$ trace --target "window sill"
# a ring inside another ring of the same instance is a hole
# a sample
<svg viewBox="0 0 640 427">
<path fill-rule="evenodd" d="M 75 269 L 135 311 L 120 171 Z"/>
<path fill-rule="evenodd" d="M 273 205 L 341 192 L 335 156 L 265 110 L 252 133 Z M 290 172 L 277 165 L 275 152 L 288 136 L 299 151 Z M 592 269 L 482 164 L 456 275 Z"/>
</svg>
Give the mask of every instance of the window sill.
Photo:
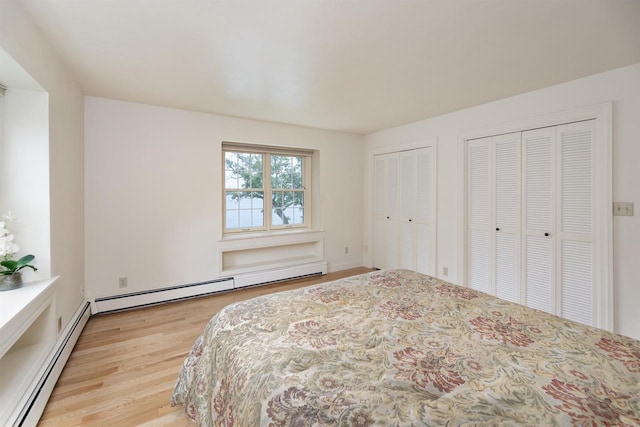
<svg viewBox="0 0 640 427">
<path fill-rule="evenodd" d="M 309 235 L 319 233 L 323 233 L 323 229 L 297 228 L 292 228 L 290 229 L 281 229 L 270 231 L 241 232 L 224 234 L 218 241 L 221 242 L 234 241 L 252 239 L 260 239 L 284 236 L 301 235 Z"/>
</svg>

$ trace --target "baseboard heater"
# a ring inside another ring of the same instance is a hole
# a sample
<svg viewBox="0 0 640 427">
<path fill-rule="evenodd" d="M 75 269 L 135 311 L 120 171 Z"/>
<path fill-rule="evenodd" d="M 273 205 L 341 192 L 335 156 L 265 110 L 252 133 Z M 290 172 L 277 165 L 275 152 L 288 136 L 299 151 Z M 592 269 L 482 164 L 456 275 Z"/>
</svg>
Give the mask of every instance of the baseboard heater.
<svg viewBox="0 0 640 427">
<path fill-rule="evenodd" d="M 12 425 L 15 427 L 29 427 L 36 426 L 45 408 L 49 398 L 60 375 L 80 335 L 91 315 L 90 307 L 90 303 L 87 301 L 79 308 L 74 317 L 56 343 L 51 355 L 45 364 L 32 389 L 31 393 L 26 400 L 20 409 Z"/>
<path fill-rule="evenodd" d="M 163 303 L 176 301 L 198 297 L 250 286 L 272 283 L 307 276 L 327 274 L 327 263 L 323 261 L 243 273 L 228 278 L 179 286 L 119 295 L 108 297 L 96 298 L 92 305 L 92 314 L 112 312 L 125 310 Z"/>
<path fill-rule="evenodd" d="M 223 291 L 231 290 L 235 287 L 233 278 L 226 278 L 217 280 L 152 290 L 100 298 L 96 298 L 93 304 L 92 309 L 93 314 L 125 310 L 163 303 L 176 301 L 213 294 Z"/>
</svg>

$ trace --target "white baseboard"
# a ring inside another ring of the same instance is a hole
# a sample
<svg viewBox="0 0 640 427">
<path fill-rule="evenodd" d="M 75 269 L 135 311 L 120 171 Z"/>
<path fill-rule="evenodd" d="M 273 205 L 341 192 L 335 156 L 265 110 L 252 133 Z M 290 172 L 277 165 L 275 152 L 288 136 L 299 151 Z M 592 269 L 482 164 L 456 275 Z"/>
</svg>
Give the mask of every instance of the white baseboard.
<svg viewBox="0 0 640 427">
<path fill-rule="evenodd" d="M 323 274 L 327 274 L 327 263 L 323 261 L 318 261 L 270 268 L 265 268 L 261 270 L 242 273 L 238 272 L 232 277 L 204 282 L 139 292 L 98 298 L 91 302 L 92 314 L 125 310 L 163 303 L 182 300 L 255 285 L 271 283 L 300 277 Z"/>
<path fill-rule="evenodd" d="M 76 312 L 58 339 L 50 355 L 46 361 L 20 405 L 16 410 L 17 415 L 12 425 L 16 427 L 27 427 L 36 426 L 44 410 L 55 385 L 75 345 L 91 314 L 89 301 L 85 300 Z"/>
<path fill-rule="evenodd" d="M 207 295 L 223 291 L 232 290 L 234 287 L 234 282 L 232 278 L 210 281 L 178 286 L 127 294 L 111 296 L 111 297 L 96 298 L 92 303 L 92 313 L 94 314 L 124 310 L 186 299 Z"/>
</svg>

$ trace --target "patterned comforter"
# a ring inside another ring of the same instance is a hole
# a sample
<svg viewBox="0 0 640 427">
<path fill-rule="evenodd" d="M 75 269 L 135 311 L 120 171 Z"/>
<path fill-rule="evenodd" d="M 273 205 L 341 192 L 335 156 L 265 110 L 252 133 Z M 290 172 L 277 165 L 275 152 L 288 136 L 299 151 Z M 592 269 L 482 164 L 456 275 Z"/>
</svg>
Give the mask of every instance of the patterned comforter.
<svg viewBox="0 0 640 427">
<path fill-rule="evenodd" d="M 483 425 L 640 425 L 640 341 L 569 321 L 405 269 L 376 272 L 298 290 L 272 294 L 227 306 L 210 321 L 186 358 L 170 403 L 185 405 L 188 417 L 204 426 L 344 426 Z"/>
</svg>

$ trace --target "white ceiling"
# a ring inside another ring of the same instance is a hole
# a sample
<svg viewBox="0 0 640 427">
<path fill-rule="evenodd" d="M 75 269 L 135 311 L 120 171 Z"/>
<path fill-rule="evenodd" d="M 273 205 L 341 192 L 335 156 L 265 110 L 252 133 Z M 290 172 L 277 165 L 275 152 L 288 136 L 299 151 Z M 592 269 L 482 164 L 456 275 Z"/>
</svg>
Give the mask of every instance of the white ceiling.
<svg viewBox="0 0 640 427">
<path fill-rule="evenodd" d="M 171 0 L 21 0 L 28 12 L 69 66 L 87 95 L 138 102 L 268 121 L 365 134 L 454 111 L 634 63 L 640 62 L 640 0 Z"/>
</svg>

